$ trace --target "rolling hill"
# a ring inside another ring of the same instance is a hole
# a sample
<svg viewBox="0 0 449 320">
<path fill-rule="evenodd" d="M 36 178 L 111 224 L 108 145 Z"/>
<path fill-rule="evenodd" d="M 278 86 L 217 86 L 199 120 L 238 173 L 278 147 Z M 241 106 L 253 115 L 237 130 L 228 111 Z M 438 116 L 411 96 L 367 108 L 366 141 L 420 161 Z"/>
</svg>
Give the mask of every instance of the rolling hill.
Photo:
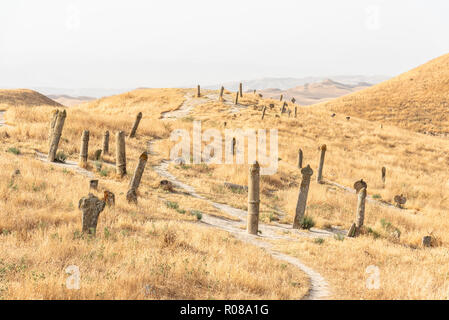
<svg viewBox="0 0 449 320">
<path fill-rule="evenodd" d="M 54 106 L 62 106 L 61 104 L 39 93 L 39 92 L 27 89 L 0 89 L 0 107 L 6 108 L 12 106 L 41 106 L 45 105 Z"/>
<path fill-rule="evenodd" d="M 373 121 L 377 121 L 422 133 L 427 133 L 433 135 L 447 135 L 449 131 L 449 116 L 447 112 L 449 105 L 449 54 L 445 54 L 403 74 L 364 90 L 320 104 L 337 113 L 343 113 Z"/>
</svg>

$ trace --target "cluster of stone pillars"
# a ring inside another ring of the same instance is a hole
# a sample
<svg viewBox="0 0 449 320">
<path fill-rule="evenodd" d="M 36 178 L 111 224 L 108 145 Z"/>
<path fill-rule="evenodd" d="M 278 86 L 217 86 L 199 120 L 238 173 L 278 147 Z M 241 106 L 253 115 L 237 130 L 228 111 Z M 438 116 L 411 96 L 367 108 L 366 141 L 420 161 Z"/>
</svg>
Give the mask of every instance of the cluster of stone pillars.
<svg viewBox="0 0 449 320">
<path fill-rule="evenodd" d="M 111 207 L 115 205 L 115 196 L 111 191 L 105 190 L 103 200 L 91 193 L 87 196 L 80 199 L 78 207 L 82 212 L 82 232 L 91 235 L 95 235 L 99 215 L 104 209 L 106 205 Z M 66 110 L 55 110 L 52 114 L 49 131 L 48 140 L 49 150 L 47 159 L 53 163 L 56 159 L 57 152 L 67 114 Z M 127 195 L 127 202 L 137 204 L 137 192 L 144 170 L 149 155 L 145 152 L 139 157 L 139 161 L 129 185 L 129 189 Z M 126 168 L 126 150 L 125 135 L 123 131 L 116 132 L 116 173 L 121 178 L 127 175 Z M 86 168 L 88 161 L 90 133 L 89 130 L 83 130 L 81 137 L 81 141 L 79 159 L 79 165 Z M 109 154 L 109 131 L 105 131 L 103 136 L 102 149 L 96 151 L 96 160 L 100 160 L 101 152 L 105 155 Z M 128 137 L 129 138 L 134 138 L 136 134 L 139 124 L 142 118 L 142 113 L 138 112 L 135 121 Z M 89 181 L 89 189 L 95 191 L 98 189 L 98 179 L 93 179 Z"/>
<path fill-rule="evenodd" d="M 248 182 L 248 202 L 247 225 L 247 234 L 258 235 L 259 214 L 260 204 L 260 168 L 257 161 L 250 166 Z M 302 176 L 292 229 L 301 229 L 307 206 L 307 201 L 311 178 L 314 173 L 310 165 L 303 167 L 303 152 L 300 148 L 298 151 L 298 166 Z M 358 198 L 355 221 L 348 232 L 347 237 L 353 237 L 359 235 L 363 226 L 365 214 L 365 205 L 367 185 L 362 179 L 354 184 Z M 325 153 L 327 149 L 326 145 L 323 145 L 319 148 L 320 152 L 320 156 L 318 170 L 317 183 L 324 184 L 323 175 Z M 383 181 L 385 171 L 383 168 L 382 175 Z"/>
</svg>

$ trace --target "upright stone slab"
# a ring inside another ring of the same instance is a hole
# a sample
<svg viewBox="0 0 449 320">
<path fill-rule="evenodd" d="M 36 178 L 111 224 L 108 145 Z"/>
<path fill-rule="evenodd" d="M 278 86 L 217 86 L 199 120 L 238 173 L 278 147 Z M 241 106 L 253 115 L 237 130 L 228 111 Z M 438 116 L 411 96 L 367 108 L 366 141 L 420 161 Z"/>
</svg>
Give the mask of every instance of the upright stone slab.
<svg viewBox="0 0 449 320">
<path fill-rule="evenodd" d="M 143 152 L 140 156 L 138 165 L 135 170 L 134 174 L 130 182 L 129 189 L 127 194 L 127 198 L 128 202 L 138 203 L 137 202 L 137 190 L 140 184 L 141 178 L 143 174 L 147 160 L 148 160 L 148 156 L 147 152 Z"/>
<path fill-rule="evenodd" d="M 103 154 L 105 155 L 109 153 L 109 131 L 105 131 L 104 133 L 103 140 Z"/>
<path fill-rule="evenodd" d="M 320 148 L 320 160 L 318 170 L 317 178 L 317 182 L 321 184 L 325 182 L 323 180 L 322 178 L 323 168 L 324 164 L 325 154 L 327 148 L 325 144 L 323 144 Z"/>
<path fill-rule="evenodd" d="M 89 135 L 89 131 L 88 130 L 84 130 L 82 134 L 81 141 L 80 153 L 79 164 L 82 167 L 86 165 L 87 164 L 88 154 Z"/>
<path fill-rule="evenodd" d="M 248 189 L 248 206 L 247 229 L 248 234 L 258 235 L 259 210 L 260 200 L 259 196 L 260 168 L 257 161 L 251 165 L 249 170 Z"/>
<path fill-rule="evenodd" d="M 303 158 L 303 152 L 300 148 L 298 151 L 298 168 L 300 169 L 302 168 Z"/>
<path fill-rule="evenodd" d="M 243 86 L 241 82 L 239 85 L 239 93 L 240 97 L 243 97 Z"/>
<path fill-rule="evenodd" d="M 123 131 L 119 131 L 116 135 L 116 172 L 119 177 L 122 177 L 126 175 L 126 159 L 125 140 L 125 136 Z"/>
<path fill-rule="evenodd" d="M 198 85 L 197 88 L 197 95 L 195 96 L 200 97 L 201 97 L 200 85 Z"/>
<path fill-rule="evenodd" d="M 280 97 L 280 101 L 284 100 L 283 99 L 283 94 L 281 94 Z"/>
<path fill-rule="evenodd" d="M 88 197 L 84 197 L 79 200 L 79 208 L 82 212 L 82 232 L 88 234 L 95 235 L 99 214 L 103 211 L 105 206 L 105 202 L 99 199 L 95 196 L 93 194 L 89 193 Z"/>
<path fill-rule="evenodd" d="M 294 114 L 295 119 L 297 116 L 297 108 L 295 105 Z"/>
<path fill-rule="evenodd" d="M 238 103 L 239 94 L 240 93 L 236 92 L 235 101 L 235 105 L 239 104 Z"/>
<path fill-rule="evenodd" d="M 62 133 L 63 128 L 67 113 L 66 114 L 66 110 L 65 110 L 59 112 L 58 113 L 54 127 L 50 145 L 48 156 L 48 161 L 50 162 L 54 162 L 55 160 L 58 147 Z"/>
<path fill-rule="evenodd" d="M 134 124 L 131 131 L 129 135 L 129 138 L 134 138 L 139 124 L 142 118 L 142 112 L 139 112 L 136 117 Z"/>
<path fill-rule="evenodd" d="M 293 224 L 293 229 L 299 229 L 302 220 L 305 214 L 308 193 L 311 177 L 313 175 L 313 171 L 308 164 L 306 168 L 301 169 L 302 179 L 300 187 L 300 191 L 298 197 L 295 216 Z"/>
<path fill-rule="evenodd" d="M 382 177 L 383 187 L 385 187 L 386 173 L 386 168 L 384 167 L 382 167 L 381 172 L 382 176 L 380 177 Z"/>
</svg>

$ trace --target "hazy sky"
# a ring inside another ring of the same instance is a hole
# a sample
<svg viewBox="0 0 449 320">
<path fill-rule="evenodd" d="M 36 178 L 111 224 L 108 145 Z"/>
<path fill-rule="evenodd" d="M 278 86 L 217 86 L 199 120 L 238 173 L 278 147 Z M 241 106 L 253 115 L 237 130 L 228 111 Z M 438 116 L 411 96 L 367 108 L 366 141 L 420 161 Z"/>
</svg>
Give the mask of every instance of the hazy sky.
<svg viewBox="0 0 449 320">
<path fill-rule="evenodd" d="M 220 0 L 169 0 L 151 1 L 124 0 L 120 1 L 102 0 L 83 1 L 69 0 L 0 0 L 0 86 L 17 87 L 47 86 L 73 88 L 86 87 L 116 88 L 144 86 L 156 87 L 189 85 L 198 83 L 213 84 L 221 81 L 274 77 L 328 76 L 342 74 L 373 74 L 396 75 L 449 51 L 449 0 L 420 1 L 402 0 L 387 1 L 343 0 L 338 1 L 316 0 L 303 1 L 299 0 Z"/>
</svg>

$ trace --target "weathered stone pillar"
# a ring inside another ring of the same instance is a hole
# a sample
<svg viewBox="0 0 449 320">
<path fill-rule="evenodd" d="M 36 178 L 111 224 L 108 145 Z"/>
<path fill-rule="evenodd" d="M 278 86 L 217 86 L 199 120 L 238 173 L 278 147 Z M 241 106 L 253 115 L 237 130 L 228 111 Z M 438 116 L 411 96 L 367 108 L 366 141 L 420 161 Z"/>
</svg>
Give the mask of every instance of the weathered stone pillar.
<svg viewBox="0 0 449 320">
<path fill-rule="evenodd" d="M 105 202 L 99 199 L 95 196 L 93 194 L 89 193 L 88 197 L 84 197 L 79 200 L 79 208 L 82 212 L 82 232 L 88 234 L 95 235 L 99 214 L 103 211 L 105 206 Z"/>
<path fill-rule="evenodd" d="M 240 97 L 243 97 L 243 86 L 241 82 L 239 85 L 239 93 Z"/>
<path fill-rule="evenodd" d="M 311 177 L 313 175 L 313 171 L 308 164 L 306 168 L 301 169 L 302 179 L 300 187 L 300 190 L 297 203 L 295 216 L 293 224 L 293 229 L 299 229 L 301 221 L 303 218 L 305 213 L 307 201 L 308 193 Z"/>
<path fill-rule="evenodd" d="M 109 131 L 105 131 L 103 139 L 103 154 L 105 155 L 109 153 Z"/>
<path fill-rule="evenodd" d="M 347 236 L 350 237 L 355 237 L 359 235 L 363 226 L 364 222 L 365 212 L 365 204 L 367 192 L 366 191 L 367 187 L 366 183 L 362 180 L 355 182 L 355 186 L 357 184 L 362 188 L 355 188 L 358 192 L 358 198 L 356 216 L 356 221 L 353 223 L 348 231 Z"/>
<path fill-rule="evenodd" d="M 48 137 L 48 142 L 49 148 L 50 148 L 54 131 L 54 130 L 58 116 L 59 112 L 59 110 L 57 109 L 52 112 L 52 118 L 50 124 L 49 132 Z"/>
<path fill-rule="evenodd" d="M 249 170 L 248 189 L 248 208 L 247 229 L 248 234 L 258 235 L 259 208 L 260 203 L 259 194 L 260 167 L 257 161 L 251 165 Z"/>
<path fill-rule="evenodd" d="M 303 158 L 303 152 L 300 148 L 298 151 L 298 168 L 300 169 L 302 168 Z"/>
<path fill-rule="evenodd" d="M 201 97 L 200 86 L 199 84 L 197 87 L 197 97 Z"/>
<path fill-rule="evenodd" d="M 264 106 L 263 108 L 262 117 L 262 121 L 264 118 L 266 110 L 266 106 Z"/>
<path fill-rule="evenodd" d="M 136 168 L 133 176 L 130 182 L 129 189 L 127 194 L 127 198 L 128 202 L 137 203 L 137 190 L 140 184 L 141 178 L 143 174 L 147 160 L 148 160 L 148 156 L 147 152 L 143 152 L 140 156 L 139 158 L 139 162 Z"/>
<path fill-rule="evenodd" d="M 385 187 L 386 172 L 386 168 L 384 167 L 383 166 L 381 170 L 382 176 L 383 187 Z"/>
<path fill-rule="evenodd" d="M 366 193 L 366 188 L 362 188 L 359 192 L 358 194 L 357 211 L 356 222 L 355 220 L 356 228 L 356 234 L 357 236 L 360 231 L 360 230 L 364 223 L 365 211 L 365 203 L 367 192 Z"/>
<path fill-rule="evenodd" d="M 82 134 L 81 141 L 80 153 L 79 164 L 82 167 L 86 165 L 87 164 L 88 154 L 89 135 L 89 131 L 88 130 L 84 130 Z"/>
<path fill-rule="evenodd" d="M 280 101 L 284 100 L 283 99 L 283 94 L 281 94 L 280 97 Z"/>
<path fill-rule="evenodd" d="M 137 116 L 132 129 L 129 135 L 129 139 L 130 138 L 136 137 L 135 136 L 137 129 L 142 117 L 142 112 L 139 112 Z"/>
<path fill-rule="evenodd" d="M 236 140 L 235 137 L 233 137 L 232 142 L 232 154 L 235 155 Z"/>
<path fill-rule="evenodd" d="M 224 87 L 222 86 L 220 90 L 219 99 L 219 101 L 223 101 L 224 100 L 223 97 L 224 91 Z"/>
<path fill-rule="evenodd" d="M 61 136 L 66 116 L 67 115 L 66 110 L 61 111 L 63 112 L 58 112 L 58 114 L 55 123 L 52 136 L 48 155 L 48 161 L 53 162 L 55 161 L 56 155 L 56 154 Z"/>
<path fill-rule="evenodd" d="M 320 156 L 320 160 L 318 170 L 317 178 L 317 182 L 321 184 L 322 182 L 323 184 L 322 176 L 323 168 L 324 164 L 325 154 L 327 148 L 325 144 L 323 144 L 320 148 L 321 151 Z"/>
<path fill-rule="evenodd" d="M 235 105 L 239 104 L 238 103 L 239 94 L 240 93 L 236 92 L 235 101 Z"/>
<path fill-rule="evenodd" d="M 297 108 L 295 105 L 294 114 L 295 119 L 297 116 Z"/>
<path fill-rule="evenodd" d="M 116 171 L 119 176 L 122 177 L 126 175 L 126 159 L 125 140 L 125 136 L 123 131 L 119 131 L 116 135 Z"/>
</svg>

